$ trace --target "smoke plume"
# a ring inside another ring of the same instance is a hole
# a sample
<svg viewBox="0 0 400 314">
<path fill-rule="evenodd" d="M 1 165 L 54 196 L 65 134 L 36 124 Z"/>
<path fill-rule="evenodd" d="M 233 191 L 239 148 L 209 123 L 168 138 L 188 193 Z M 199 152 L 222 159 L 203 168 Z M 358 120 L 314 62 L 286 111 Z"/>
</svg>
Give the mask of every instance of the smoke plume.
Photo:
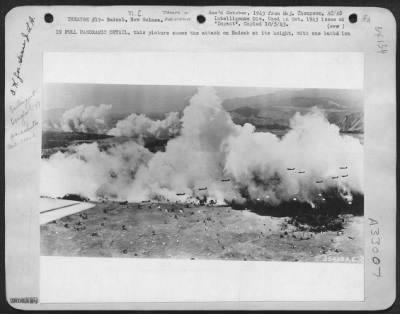
<svg viewBox="0 0 400 314">
<path fill-rule="evenodd" d="M 363 148 L 359 141 L 353 137 L 340 135 L 339 129 L 335 124 L 330 124 L 321 112 L 316 109 L 305 115 L 296 114 L 291 121 L 291 130 L 281 139 L 270 133 L 255 132 L 254 126 L 245 124 L 238 135 L 230 137 L 225 143 L 226 159 L 224 169 L 240 186 L 246 190 L 252 199 L 263 199 L 268 198 L 270 202 L 279 202 L 283 200 L 296 199 L 310 202 L 319 193 L 336 187 L 345 197 L 350 190 L 362 193 Z"/>
<path fill-rule="evenodd" d="M 153 120 L 142 114 L 137 114 L 133 113 L 125 118 L 118 121 L 114 127 L 112 125 L 111 110 L 113 105 L 106 105 L 102 104 L 97 106 L 88 106 L 80 105 L 65 111 L 62 116 L 60 122 L 56 121 L 43 121 L 43 128 L 46 130 L 89 133 L 106 134 L 116 136 L 124 136 L 136 138 L 144 138 L 148 137 L 163 138 L 168 138 L 176 136 L 180 132 L 181 124 L 178 112 L 169 112 L 163 120 Z"/>
<path fill-rule="evenodd" d="M 116 126 L 107 132 L 109 135 L 118 136 L 141 137 L 147 137 L 168 138 L 172 136 L 176 136 L 179 132 L 180 128 L 180 123 L 179 114 L 176 112 L 171 112 L 166 116 L 164 120 L 153 120 L 149 118 L 142 114 L 138 115 L 133 113 L 124 119 L 117 122 Z"/>
<path fill-rule="evenodd" d="M 291 120 L 289 132 L 281 138 L 269 132 L 257 132 L 254 126 L 248 123 L 241 126 L 235 124 L 212 88 L 200 88 L 184 111 L 181 120 L 174 114 L 170 114 L 165 120 L 148 122 L 144 116 L 132 115 L 119 122 L 116 127 L 107 133 L 115 135 L 129 135 L 144 134 L 160 136 L 179 124 L 180 134 L 168 142 L 164 152 L 151 153 L 137 143 L 128 143 L 116 146 L 101 152 L 96 144 L 85 144 L 75 148 L 68 153 L 56 153 L 47 160 L 42 160 L 43 167 L 42 194 L 52 196 L 61 196 L 68 193 L 78 193 L 92 198 L 106 195 L 131 201 L 140 201 L 149 199 L 190 200 L 204 196 L 211 198 L 220 203 L 233 200 L 241 202 L 245 199 L 262 200 L 274 204 L 293 199 L 312 204 L 316 196 L 327 190 L 336 189 L 344 199 L 351 201 L 353 192 L 363 193 L 363 147 L 359 140 L 350 136 L 341 135 L 337 126 L 329 123 L 324 114 L 316 109 L 304 115 L 296 114 Z"/>
<path fill-rule="evenodd" d="M 98 134 L 106 133 L 109 128 L 109 119 L 108 119 L 112 106 L 113 105 L 109 105 L 102 104 L 97 106 L 88 106 L 80 105 L 70 109 L 64 112 L 61 119 L 61 127 L 63 131 L 70 132 L 99 133 Z"/>
<path fill-rule="evenodd" d="M 107 151 L 101 151 L 97 143 L 85 144 L 74 147 L 70 147 L 70 151 L 66 153 L 58 152 L 50 156 L 49 160 L 42 160 L 41 169 L 42 180 L 41 181 L 41 191 L 43 195 L 50 196 L 63 196 L 69 193 L 82 195 L 94 199 L 106 197 L 109 198 L 126 199 L 131 192 L 130 184 L 131 185 L 139 168 L 147 164 L 153 154 L 142 146 L 132 141 L 110 147 Z"/>
</svg>

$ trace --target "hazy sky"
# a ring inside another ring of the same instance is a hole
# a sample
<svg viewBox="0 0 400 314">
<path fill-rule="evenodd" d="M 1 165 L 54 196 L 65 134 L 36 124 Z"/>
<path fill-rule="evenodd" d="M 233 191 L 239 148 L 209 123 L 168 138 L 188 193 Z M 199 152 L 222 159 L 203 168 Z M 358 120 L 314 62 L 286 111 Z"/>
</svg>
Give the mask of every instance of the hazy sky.
<svg viewBox="0 0 400 314">
<path fill-rule="evenodd" d="M 190 99 L 197 91 L 197 87 L 191 86 L 179 86 L 129 85 L 107 84 L 88 84 L 48 83 L 45 87 L 45 104 L 42 111 L 54 109 L 62 109 L 62 111 L 81 105 L 90 106 L 104 104 L 111 104 L 113 114 L 120 114 L 141 113 L 148 114 L 164 114 L 173 111 L 181 111 L 188 104 Z M 348 108 L 360 108 L 363 104 L 363 93 L 359 90 L 321 89 L 288 89 L 266 88 L 234 87 L 215 87 L 217 93 L 222 101 L 230 99 L 263 95 L 268 95 L 272 96 L 259 100 L 250 99 L 248 105 L 254 105 L 253 101 L 260 105 L 267 103 L 273 105 L 295 106 L 310 102 L 317 101 L 322 98 L 331 102 L 341 104 Z"/>
<path fill-rule="evenodd" d="M 197 92 L 197 87 L 187 86 L 152 86 L 105 84 L 63 84 L 49 83 L 45 85 L 45 110 L 56 108 L 69 108 L 80 105 L 88 105 L 113 104 L 113 112 L 118 113 L 125 113 L 129 112 L 142 113 L 162 113 L 181 110 L 187 105 L 189 100 Z M 271 88 L 222 87 L 216 87 L 217 94 L 222 100 L 232 98 L 253 96 L 270 93 L 278 89 Z"/>
<path fill-rule="evenodd" d="M 362 53 L 346 52 L 342 53 L 278 52 L 271 53 L 265 52 L 151 52 L 69 53 L 52 52 L 44 54 L 44 64 L 43 71 L 45 87 L 44 110 L 55 108 L 69 108 L 80 105 L 113 104 L 113 113 L 162 113 L 182 110 L 195 93 L 198 86 L 227 86 L 215 88 L 222 100 L 233 98 L 248 97 L 272 93 L 276 91 L 283 91 L 280 96 L 285 97 L 286 91 L 314 89 L 319 90 L 362 90 L 364 77 L 363 71 L 364 61 Z M 299 96 L 295 91 L 294 96 Z"/>
</svg>

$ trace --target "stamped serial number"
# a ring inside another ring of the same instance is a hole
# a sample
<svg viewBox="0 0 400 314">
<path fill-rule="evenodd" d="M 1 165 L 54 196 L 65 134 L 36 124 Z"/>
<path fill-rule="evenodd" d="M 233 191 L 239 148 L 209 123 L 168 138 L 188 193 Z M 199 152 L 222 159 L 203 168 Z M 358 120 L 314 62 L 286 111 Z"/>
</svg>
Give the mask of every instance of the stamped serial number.
<svg viewBox="0 0 400 314">
<path fill-rule="evenodd" d="M 371 249 L 373 254 L 371 259 L 373 264 L 376 266 L 373 271 L 373 275 L 377 277 L 381 277 L 381 266 L 380 251 L 381 239 L 379 227 L 379 224 L 377 220 L 368 217 L 369 221 L 370 231 L 372 248 Z"/>
<path fill-rule="evenodd" d="M 26 297 L 22 298 L 10 298 L 10 303 L 26 303 L 37 304 L 38 302 L 38 298 L 36 297 Z"/>
</svg>

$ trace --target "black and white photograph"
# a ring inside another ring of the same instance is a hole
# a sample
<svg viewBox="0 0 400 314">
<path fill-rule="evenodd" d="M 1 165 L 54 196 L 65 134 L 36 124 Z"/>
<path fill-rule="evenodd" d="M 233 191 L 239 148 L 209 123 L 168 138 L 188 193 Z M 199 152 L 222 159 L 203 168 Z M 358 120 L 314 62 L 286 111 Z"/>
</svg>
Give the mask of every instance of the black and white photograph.
<svg viewBox="0 0 400 314">
<path fill-rule="evenodd" d="M 155 258 L 171 259 L 363 263 L 364 229 L 363 151 L 364 133 L 363 90 L 339 89 L 244 87 L 46 83 L 44 87 L 44 103 L 42 111 L 42 139 L 40 181 L 40 243 L 42 256 Z"/>
<path fill-rule="evenodd" d="M 386 310 L 396 299 L 396 124 L 396 21 L 390 10 L 378 7 L 158 6 L 22 6 L 11 9 L 5 17 L 5 268 L 7 301 L 12 309 L 27 310 Z"/>
</svg>

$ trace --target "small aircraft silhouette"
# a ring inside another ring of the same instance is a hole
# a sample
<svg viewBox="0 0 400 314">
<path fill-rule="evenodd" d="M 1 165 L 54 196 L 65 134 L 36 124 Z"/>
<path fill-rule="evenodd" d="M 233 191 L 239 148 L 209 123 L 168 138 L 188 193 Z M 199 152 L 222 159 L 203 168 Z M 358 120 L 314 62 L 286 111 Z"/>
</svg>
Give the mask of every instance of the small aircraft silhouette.
<svg viewBox="0 0 400 314">
<path fill-rule="evenodd" d="M 323 183 L 323 180 L 317 180 L 316 183 Z"/>
<path fill-rule="evenodd" d="M 288 171 L 292 171 L 296 169 L 294 168 L 287 168 Z"/>
<path fill-rule="evenodd" d="M 346 166 L 341 166 L 343 167 L 339 167 L 339 169 L 344 169 L 342 170 L 347 169 L 349 168 Z"/>
<path fill-rule="evenodd" d="M 221 182 L 229 182 L 231 180 L 229 179 L 222 179 Z"/>
<path fill-rule="evenodd" d="M 342 175 L 341 177 L 348 177 L 349 175 L 347 173 L 346 175 Z"/>
<path fill-rule="evenodd" d="M 334 176 L 330 178 L 334 179 L 338 179 L 340 177 L 338 176 Z"/>
<path fill-rule="evenodd" d="M 303 169 L 302 171 L 298 171 L 299 174 L 304 174 L 305 172 Z"/>
<path fill-rule="evenodd" d="M 182 196 L 186 194 L 187 193 L 176 193 L 177 196 Z"/>
<path fill-rule="evenodd" d="M 209 188 L 206 187 L 202 187 L 204 188 L 200 188 L 197 190 L 204 191 L 202 190 L 207 190 Z"/>
</svg>

